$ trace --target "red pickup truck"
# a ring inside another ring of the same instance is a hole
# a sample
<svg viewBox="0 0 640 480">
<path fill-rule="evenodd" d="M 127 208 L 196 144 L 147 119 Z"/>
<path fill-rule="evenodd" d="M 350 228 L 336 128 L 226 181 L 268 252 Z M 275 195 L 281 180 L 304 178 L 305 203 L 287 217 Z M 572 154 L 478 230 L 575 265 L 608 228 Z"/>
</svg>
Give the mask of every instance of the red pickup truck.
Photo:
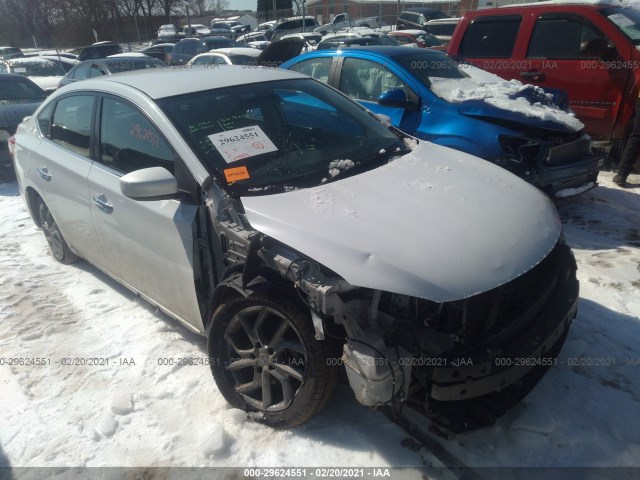
<svg viewBox="0 0 640 480">
<path fill-rule="evenodd" d="M 543 2 L 539 4 L 516 5 L 467 13 L 458 25 L 446 52 L 507 79 L 515 79 L 540 86 L 564 90 L 568 95 L 569 105 L 584 124 L 586 132 L 596 140 L 615 141 L 618 146 L 628 133 L 639 91 L 640 75 L 640 11 L 611 4 L 577 4 Z"/>
</svg>

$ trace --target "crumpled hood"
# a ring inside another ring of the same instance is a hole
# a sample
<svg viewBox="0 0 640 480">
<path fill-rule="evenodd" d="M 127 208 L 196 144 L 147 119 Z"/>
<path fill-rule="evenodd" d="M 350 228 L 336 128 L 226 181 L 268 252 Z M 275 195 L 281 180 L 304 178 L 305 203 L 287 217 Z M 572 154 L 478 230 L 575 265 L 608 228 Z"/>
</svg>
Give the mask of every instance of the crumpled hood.
<svg viewBox="0 0 640 480">
<path fill-rule="evenodd" d="M 42 101 L 23 103 L 9 103 L 4 101 L 0 101 L 0 128 L 12 127 L 12 128 L 16 127 L 20 123 L 21 123 L 25 116 L 31 115 L 38 107 Z M 15 132 L 9 132 L 13 134 Z"/>
<path fill-rule="evenodd" d="M 465 72 L 469 77 L 452 79 L 435 77 L 431 79 L 430 88 L 436 95 L 450 103 L 458 104 L 459 112 L 465 115 L 486 119 L 515 122 L 527 126 L 554 130 L 576 132 L 585 127 L 568 108 L 568 101 L 565 93 L 557 89 L 545 90 L 537 86 L 524 84 L 516 80 L 504 80 L 491 74 L 472 67 L 466 67 Z"/>
<path fill-rule="evenodd" d="M 247 217 L 252 227 L 307 255 L 337 273 L 352 285 L 420 297 L 439 302 L 458 300 L 495 288 L 530 270 L 550 252 L 559 238 L 561 227 L 555 207 L 545 195 L 509 172 L 479 158 L 427 142 L 422 142 L 411 153 L 380 168 L 322 186 L 274 195 L 242 197 Z"/>
<path fill-rule="evenodd" d="M 527 97 L 523 96 L 500 102 L 494 100 L 496 104 L 490 103 L 492 100 L 469 100 L 460 104 L 458 108 L 461 114 L 489 121 L 496 120 L 502 122 L 506 121 L 512 123 L 516 123 L 528 127 L 566 132 L 573 132 L 578 131 L 582 128 L 582 124 L 577 123 L 571 124 L 564 121 L 569 114 L 558 109 L 549 110 L 547 114 L 543 114 L 538 116 L 528 115 L 523 112 L 531 108 L 532 105 Z M 562 114 L 563 120 L 558 118 L 558 114 Z M 523 108 L 517 108 L 519 103 Z"/>
</svg>

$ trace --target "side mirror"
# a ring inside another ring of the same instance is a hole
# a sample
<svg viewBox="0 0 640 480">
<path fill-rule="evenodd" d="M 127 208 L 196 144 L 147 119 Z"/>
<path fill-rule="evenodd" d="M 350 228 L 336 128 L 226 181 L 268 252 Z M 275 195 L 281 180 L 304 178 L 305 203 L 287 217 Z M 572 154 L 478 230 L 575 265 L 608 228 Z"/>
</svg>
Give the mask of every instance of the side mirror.
<svg viewBox="0 0 640 480">
<path fill-rule="evenodd" d="M 155 200 L 173 197 L 178 193 L 178 187 L 176 178 L 167 170 L 161 167 L 152 167 L 131 172 L 120 178 L 120 190 L 126 196 L 135 200 Z"/>
<path fill-rule="evenodd" d="M 399 88 L 395 88 L 387 91 L 381 94 L 378 98 L 377 103 L 383 106 L 401 108 L 412 109 L 416 109 L 420 106 L 415 102 L 409 100 L 405 91 Z"/>
</svg>

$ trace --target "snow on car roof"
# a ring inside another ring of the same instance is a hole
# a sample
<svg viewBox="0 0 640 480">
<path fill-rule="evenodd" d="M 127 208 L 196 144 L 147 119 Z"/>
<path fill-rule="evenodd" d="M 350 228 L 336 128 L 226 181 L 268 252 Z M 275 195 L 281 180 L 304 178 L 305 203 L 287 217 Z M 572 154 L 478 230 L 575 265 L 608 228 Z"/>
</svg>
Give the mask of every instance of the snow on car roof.
<svg viewBox="0 0 640 480">
<path fill-rule="evenodd" d="M 244 55 L 258 57 L 261 52 L 259 49 L 248 47 L 226 47 L 224 48 L 212 49 L 209 53 L 221 53 L 227 55 L 227 54 L 236 55 Z"/>
<path fill-rule="evenodd" d="M 193 92 L 246 84 L 289 79 L 302 79 L 310 77 L 299 73 L 281 69 L 258 67 L 251 69 L 251 75 L 247 75 L 247 68 L 243 66 L 230 66 L 222 69 L 184 67 L 135 71 L 115 75 L 92 78 L 66 86 L 65 91 L 76 89 L 82 90 L 101 89 L 109 90 L 113 83 L 127 85 L 143 92 L 151 98 L 156 99 L 174 96 Z"/>
</svg>

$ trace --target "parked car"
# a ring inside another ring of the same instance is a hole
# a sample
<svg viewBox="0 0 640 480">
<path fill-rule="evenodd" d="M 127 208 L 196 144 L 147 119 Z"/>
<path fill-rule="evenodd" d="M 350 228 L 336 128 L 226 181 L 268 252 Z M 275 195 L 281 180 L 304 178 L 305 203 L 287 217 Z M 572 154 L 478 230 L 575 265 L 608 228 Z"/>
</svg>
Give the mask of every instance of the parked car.
<svg viewBox="0 0 640 480">
<path fill-rule="evenodd" d="M 197 55 L 190 60 L 186 65 L 257 65 L 257 60 L 262 50 L 248 47 L 233 47 L 231 48 L 223 48 L 214 50 L 210 52 L 204 53 Z"/>
<path fill-rule="evenodd" d="M 442 45 L 442 41 L 433 35 L 421 30 L 398 30 L 389 32 L 388 35 L 392 37 L 402 44 L 405 45 L 410 44 L 414 44 L 421 48 L 432 47 Z"/>
<path fill-rule="evenodd" d="M 250 42 L 254 42 L 259 41 L 265 42 L 270 41 L 264 30 L 258 31 L 257 29 L 256 31 L 250 32 L 240 36 L 236 39 L 236 43 L 240 45 L 244 45 Z"/>
<path fill-rule="evenodd" d="M 309 51 L 316 50 L 317 46 L 322 39 L 322 35 L 314 32 L 302 32 L 300 33 L 296 33 L 284 35 L 280 40 L 285 40 L 289 38 L 297 38 L 302 39 L 305 43 L 303 49 L 305 53 Z"/>
<path fill-rule="evenodd" d="M 176 26 L 172 24 L 164 24 L 166 25 L 161 25 L 157 33 L 157 39 L 172 39 L 178 36 L 179 32 Z"/>
<path fill-rule="evenodd" d="M 14 73 L 28 77 L 41 88 L 49 93 L 56 89 L 60 80 L 66 73 L 64 69 L 58 64 L 46 59 L 37 57 L 19 57 L 0 62 L 0 73 Z"/>
<path fill-rule="evenodd" d="M 168 55 L 173 51 L 175 44 L 173 43 L 159 43 L 145 48 L 140 52 L 146 55 L 157 59 L 167 63 Z"/>
<path fill-rule="evenodd" d="M 4 46 L 0 47 L 0 60 L 4 60 L 12 58 L 15 58 L 23 56 L 23 53 L 21 49 L 16 47 L 15 47 Z"/>
<path fill-rule="evenodd" d="M 81 62 L 76 58 L 72 58 L 62 55 L 53 55 L 47 54 L 45 55 L 40 55 L 36 58 L 42 58 L 51 61 L 55 63 L 63 68 L 65 72 L 67 72 L 76 65 Z"/>
<path fill-rule="evenodd" d="M 0 74 L 0 177 L 14 171 L 8 148 L 8 140 L 15 132 L 18 124 L 27 116 L 32 114 L 47 96 L 46 92 L 25 76 L 14 74 Z"/>
<path fill-rule="evenodd" d="M 249 33 L 251 30 L 251 26 L 245 25 L 238 21 L 211 21 L 210 34 L 215 35 L 227 36 L 234 39 L 245 34 Z"/>
<path fill-rule="evenodd" d="M 615 4 L 600 2 L 588 4 L 562 4 L 545 2 L 540 4 L 521 5 L 471 12 L 465 15 L 454 34 L 447 51 L 505 79 L 515 79 L 541 87 L 561 89 L 567 92 L 570 106 L 585 125 L 585 131 L 596 140 L 613 143 L 615 154 L 631 129 L 640 85 L 640 53 L 637 48 L 640 37 L 640 11 Z"/>
<path fill-rule="evenodd" d="M 270 21 L 266 21 L 259 24 L 256 28 L 256 30 L 261 31 L 265 31 L 269 30 L 279 22 L 276 20 L 272 20 Z"/>
<path fill-rule="evenodd" d="M 211 31 L 209 27 L 201 24 L 191 24 L 190 26 L 188 25 L 183 26 L 181 33 L 186 37 L 203 37 L 211 35 Z"/>
<path fill-rule="evenodd" d="M 336 88 L 359 101 L 372 112 L 388 116 L 392 124 L 410 135 L 472 154 L 500 165 L 557 198 L 581 193 L 596 185 L 599 170 L 604 162 L 604 154 L 591 154 L 589 137 L 582 132 L 582 124 L 570 113 L 552 104 L 544 91 L 525 86 L 518 82 L 507 83 L 498 77 L 471 66 L 461 65 L 441 52 L 428 49 L 410 49 L 403 47 L 357 47 L 335 51 L 317 51 L 289 60 L 281 67 L 307 74 Z"/>
<path fill-rule="evenodd" d="M 330 32 L 334 32 L 345 28 L 356 27 L 377 28 L 381 26 L 379 18 L 374 16 L 358 18 L 351 19 L 348 13 L 342 13 L 334 16 L 331 22 L 315 28 L 315 32 L 324 35 Z"/>
<path fill-rule="evenodd" d="M 211 37 L 183 39 L 176 43 L 171 53 L 167 57 L 167 63 L 171 65 L 184 65 L 197 54 L 204 53 L 217 48 L 229 48 L 238 46 L 235 41 L 229 38 L 220 36 L 211 36 Z"/>
<path fill-rule="evenodd" d="M 396 30 L 417 29 L 423 29 L 423 25 L 430 20 L 443 18 L 447 18 L 446 14 L 439 10 L 431 8 L 414 8 L 402 11 L 401 11 L 396 20 Z"/>
<path fill-rule="evenodd" d="M 313 32 L 319 25 L 314 17 L 306 16 L 304 19 L 304 27 L 303 24 L 303 19 L 300 15 L 296 17 L 289 17 L 281 20 L 267 30 L 269 38 L 269 40 L 274 41 L 281 39 L 285 35 L 293 33 L 309 32 Z"/>
<path fill-rule="evenodd" d="M 121 53 L 125 52 L 119 44 L 109 41 L 104 41 L 93 44 L 89 46 L 83 47 L 78 55 L 78 60 L 83 61 L 92 59 L 105 58 L 110 55 Z"/>
<path fill-rule="evenodd" d="M 157 59 L 144 55 L 122 54 L 106 58 L 86 61 L 79 64 L 67 73 L 59 82 L 59 88 L 79 81 L 83 81 L 87 79 L 105 75 L 110 75 L 135 70 L 155 69 L 164 67 L 167 64 Z"/>
<path fill-rule="evenodd" d="M 335 49 L 347 47 L 381 45 L 392 46 L 401 46 L 401 44 L 397 39 L 382 32 L 372 32 L 364 34 L 360 34 L 355 32 L 341 32 L 334 34 L 329 34 L 322 39 L 316 46 L 316 50 Z"/>
<path fill-rule="evenodd" d="M 429 20 L 422 27 L 424 31 L 433 35 L 445 43 L 449 42 L 461 18 L 444 18 Z"/>
<path fill-rule="evenodd" d="M 53 257 L 66 264 L 82 257 L 189 328 L 208 337 L 208 362 L 220 392 L 233 407 L 257 413 L 254 420 L 283 429 L 309 421 L 324 407 L 332 393 L 339 368 L 343 368 L 359 402 L 371 406 L 395 404 L 447 405 L 453 423 L 465 423 L 468 404 L 489 399 L 495 413 L 501 395 L 542 376 L 536 365 L 548 365 L 563 342 L 576 310 L 579 295 L 575 259 L 564 241 L 556 209 L 546 196 L 505 170 L 461 152 L 410 139 L 389 128 L 346 96 L 304 75 L 279 69 L 252 69 L 232 66 L 215 69 L 172 69 L 91 79 L 57 91 L 18 129 L 13 143 L 19 189 L 30 214 L 49 242 Z"/>
</svg>

